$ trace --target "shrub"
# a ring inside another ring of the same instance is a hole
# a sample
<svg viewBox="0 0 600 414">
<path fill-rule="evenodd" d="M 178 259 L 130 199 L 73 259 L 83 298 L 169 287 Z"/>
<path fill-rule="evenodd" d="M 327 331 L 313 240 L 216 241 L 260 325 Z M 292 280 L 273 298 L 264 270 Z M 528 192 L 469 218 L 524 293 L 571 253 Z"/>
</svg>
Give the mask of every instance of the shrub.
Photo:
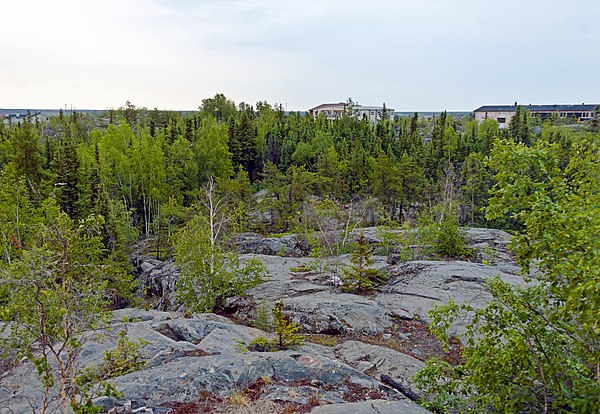
<svg viewBox="0 0 600 414">
<path fill-rule="evenodd" d="M 140 351 L 141 348 L 149 342 L 140 339 L 136 342 L 128 339 L 126 329 L 118 332 L 117 346 L 113 349 L 105 351 L 104 359 L 101 370 L 101 376 L 105 379 L 123 375 L 140 369 L 144 367 L 145 363 L 141 356 Z"/>
<path fill-rule="evenodd" d="M 440 205 L 429 212 L 422 215 L 419 219 L 419 228 L 418 233 L 421 243 L 427 244 L 431 245 L 435 254 L 447 258 L 460 258 L 473 256 L 474 252 L 467 245 L 466 232 L 459 227 L 458 219 L 454 211 L 444 206 Z"/>
</svg>

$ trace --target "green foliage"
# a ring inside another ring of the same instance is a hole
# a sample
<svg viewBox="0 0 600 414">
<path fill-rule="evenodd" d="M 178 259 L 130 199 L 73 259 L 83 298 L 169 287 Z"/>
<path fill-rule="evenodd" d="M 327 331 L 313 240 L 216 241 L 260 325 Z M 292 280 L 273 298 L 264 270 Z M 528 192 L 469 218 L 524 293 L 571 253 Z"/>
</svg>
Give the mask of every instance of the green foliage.
<svg viewBox="0 0 600 414">
<path fill-rule="evenodd" d="M 468 206 L 470 214 L 469 220 L 472 225 L 478 225 L 485 224 L 484 210 L 488 197 L 487 191 L 490 186 L 491 176 L 486 164 L 486 158 L 480 153 L 473 152 L 466 157 L 461 173 L 461 177 L 464 181 L 463 194 L 464 203 Z"/>
<path fill-rule="evenodd" d="M 351 258 L 352 266 L 343 269 L 343 273 L 344 271 L 342 290 L 357 293 L 368 293 L 372 292 L 376 285 L 387 280 L 387 275 L 380 270 L 371 267 L 375 261 L 372 258 L 372 246 L 369 246 L 363 233 L 361 232 L 356 243 L 355 251 L 352 254 Z"/>
<path fill-rule="evenodd" d="M 13 129 L 12 145 L 13 155 L 12 160 L 18 175 L 24 177 L 37 189 L 44 177 L 43 162 L 41 146 L 39 135 L 34 126 L 28 122 L 24 122 L 20 127 Z"/>
<path fill-rule="evenodd" d="M 79 404 L 77 377 L 78 373 L 77 357 L 86 337 L 84 333 L 99 328 L 108 316 L 108 306 L 111 302 L 111 291 L 114 279 L 128 279 L 126 273 L 106 257 L 100 234 L 101 217 L 91 217 L 76 224 L 51 201 L 43 203 L 42 210 L 46 215 L 45 222 L 32 232 L 27 249 L 23 251 L 18 259 L 0 266 L 0 285 L 8 288 L 11 292 L 0 306 L 0 314 L 5 322 L 8 335 L 1 339 L 3 349 L 13 348 L 21 358 L 25 356 L 34 364 L 44 385 L 43 404 L 48 401 L 50 387 L 57 382 L 61 396 L 61 405 L 75 409 Z"/>
<path fill-rule="evenodd" d="M 31 240 L 31 235 L 35 228 L 42 224 L 43 220 L 43 215 L 31 202 L 24 178 L 18 178 L 14 170 L 10 168 L 6 168 L 0 171 L 0 253 L 1 261 L 8 263 L 20 257 Z M 6 296 L 0 295 L 1 298 Z"/>
<path fill-rule="evenodd" d="M 380 240 L 379 245 L 382 250 L 382 254 L 389 255 L 397 251 L 400 244 L 401 236 L 398 232 L 394 231 L 393 227 L 387 226 L 379 226 L 376 230 L 376 235 Z"/>
<path fill-rule="evenodd" d="M 74 403 L 72 403 L 72 407 L 75 413 L 88 414 L 103 413 L 103 407 L 97 406 L 93 403 L 93 399 L 100 396 L 105 396 L 115 398 L 122 398 L 123 395 L 119 392 L 114 385 L 107 382 L 108 379 L 127 374 L 142 369 L 145 365 L 145 361 L 141 358 L 140 349 L 149 343 L 140 338 L 138 342 L 131 341 L 128 339 L 126 330 L 124 329 L 117 333 L 117 344 L 115 348 L 106 350 L 102 362 L 96 367 L 89 367 L 79 372 L 75 378 L 79 395 L 79 399 Z"/>
<path fill-rule="evenodd" d="M 273 331 L 274 327 L 272 315 L 266 300 L 262 300 L 255 310 L 251 324 L 253 327 L 269 332 Z"/>
<path fill-rule="evenodd" d="M 284 305 L 282 300 L 276 302 L 269 316 L 265 314 L 269 309 L 264 301 L 262 307 L 257 309 L 256 316 L 252 324 L 255 327 L 268 331 L 273 331 L 276 337 L 271 340 L 260 336 L 250 341 L 247 346 L 243 341 L 238 341 L 236 346 L 240 352 L 246 352 L 250 351 L 261 352 L 274 352 L 280 350 L 292 349 L 302 345 L 304 342 L 302 336 L 296 333 L 301 327 L 288 320 L 284 313 Z"/>
<path fill-rule="evenodd" d="M 419 221 L 418 235 L 420 242 L 431 246 L 434 253 L 442 257 L 451 258 L 463 258 L 473 256 L 474 252 L 466 244 L 467 240 L 465 231 L 459 227 L 458 219 L 455 212 L 441 203 L 429 212 L 421 215 Z"/>
<path fill-rule="evenodd" d="M 497 141 L 491 155 L 491 164 L 497 172 L 498 184 L 494 189 L 488 210 L 488 218 L 514 217 L 523 229 L 513 240 L 512 247 L 525 274 L 534 274 L 536 281 L 527 286 L 516 288 L 496 278 L 487 283 L 493 299 L 484 309 L 474 309 L 467 305 L 449 304 L 432 312 L 432 331 L 445 341 L 453 321 L 468 314 L 472 319 L 465 334 L 464 363 L 456 366 L 431 361 L 418 379 L 434 404 L 465 412 L 598 412 L 600 408 L 600 385 L 598 370 L 600 363 L 600 313 L 600 257 L 595 240 L 600 229 L 600 157 L 597 138 L 590 141 L 582 140 L 567 148 L 567 163 L 558 161 L 565 148 L 539 140 L 529 148 L 520 143 Z"/>
<path fill-rule="evenodd" d="M 251 259 L 241 264 L 237 255 L 225 252 L 219 247 L 211 247 L 205 244 L 200 244 L 204 240 L 192 238 L 197 236 L 190 227 L 196 224 L 192 219 L 177 237 L 175 257 L 182 268 L 181 278 L 178 283 L 177 299 L 194 312 L 213 312 L 217 306 L 222 305 L 222 301 L 228 297 L 243 294 L 246 290 L 263 282 L 267 274 L 266 268 L 259 259 Z"/>
<path fill-rule="evenodd" d="M 126 330 L 124 329 L 118 332 L 116 348 L 105 351 L 104 359 L 100 371 L 100 377 L 106 379 L 119 376 L 142 369 L 145 365 L 145 361 L 141 358 L 140 349 L 149 342 L 139 339 L 137 343 L 128 339 Z"/>
<path fill-rule="evenodd" d="M 283 311 L 284 307 L 283 301 L 277 301 L 272 312 L 276 338 L 273 343 L 281 350 L 285 349 L 294 348 L 303 344 L 303 340 L 301 336 L 297 334 L 300 326 L 288 320 Z"/>
<path fill-rule="evenodd" d="M 334 336 L 326 335 L 320 335 L 314 334 L 312 335 L 305 335 L 305 339 L 306 341 L 333 348 L 337 346 L 339 343 L 338 339 Z"/>
<path fill-rule="evenodd" d="M 207 213 L 200 212 L 175 236 L 175 259 L 182 269 L 181 277 L 178 282 L 177 297 L 187 308 L 195 312 L 212 312 L 225 298 L 241 294 L 247 289 L 255 286 L 262 282 L 267 274 L 265 266 L 257 259 L 249 259 L 242 264 L 236 254 L 226 252 L 222 244 L 223 230 L 221 226 L 225 224 L 226 218 L 218 207 L 221 203 L 212 194 L 206 204 L 212 206 Z"/>
<path fill-rule="evenodd" d="M 497 278 L 490 281 L 488 286 L 495 300 L 483 309 L 474 309 L 467 305 L 459 306 L 452 303 L 432 311 L 432 331 L 443 341 L 447 343 L 447 334 L 452 323 L 466 314 L 473 318 L 464 337 L 467 345 L 463 351 L 464 364 L 453 366 L 439 360 L 428 361 L 426 368 L 418 374 L 416 380 L 424 390 L 434 408 L 446 407 L 458 412 L 522 412 L 595 412 L 600 406 L 596 397 L 600 389 L 589 360 L 582 359 L 578 351 L 578 338 L 573 336 L 573 327 L 564 322 L 554 324 L 548 318 L 543 287 L 517 289 Z"/>
<path fill-rule="evenodd" d="M 247 347 L 247 351 L 264 352 L 274 352 L 278 350 L 276 346 L 274 345 L 274 341 L 268 339 L 261 336 L 258 336 L 250 341 Z"/>
</svg>

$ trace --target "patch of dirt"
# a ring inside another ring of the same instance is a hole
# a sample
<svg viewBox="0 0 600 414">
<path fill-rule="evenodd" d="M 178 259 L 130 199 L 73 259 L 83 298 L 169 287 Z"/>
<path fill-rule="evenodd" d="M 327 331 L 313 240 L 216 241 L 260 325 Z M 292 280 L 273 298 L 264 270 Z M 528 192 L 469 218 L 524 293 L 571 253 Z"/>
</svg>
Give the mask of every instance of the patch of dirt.
<svg viewBox="0 0 600 414">
<path fill-rule="evenodd" d="M 262 388 L 268 385 L 266 380 L 259 378 L 247 387 L 243 392 L 246 399 L 241 399 L 236 403 L 205 390 L 200 391 L 198 398 L 194 401 L 185 403 L 180 403 L 164 404 L 163 406 L 171 409 L 168 414 L 202 414 L 206 413 L 221 414 L 303 414 L 307 413 L 320 404 L 316 397 L 312 398 L 305 404 L 291 402 L 273 401 L 259 398 L 262 393 Z"/>
<path fill-rule="evenodd" d="M 341 335 L 338 342 L 345 340 L 355 340 L 370 344 L 386 347 L 412 356 L 422 361 L 425 361 L 433 357 L 440 357 L 450 363 L 455 365 L 461 363 L 461 344 L 459 339 L 454 337 L 449 340 L 450 344 L 448 352 L 445 351 L 441 342 L 430 332 L 426 323 L 416 320 L 412 320 L 398 319 L 395 325 L 383 333 L 373 335 L 353 334 Z"/>
<path fill-rule="evenodd" d="M 208 352 L 201 349 L 195 349 L 193 350 L 185 351 L 185 356 L 195 357 L 199 357 L 215 355 L 212 353 Z"/>
<path fill-rule="evenodd" d="M 378 399 L 382 399 L 386 396 L 382 392 L 376 389 L 364 387 L 353 383 L 347 380 L 343 383 L 348 387 L 348 391 L 344 392 L 344 400 L 348 402 L 356 402 L 368 400 Z"/>
</svg>

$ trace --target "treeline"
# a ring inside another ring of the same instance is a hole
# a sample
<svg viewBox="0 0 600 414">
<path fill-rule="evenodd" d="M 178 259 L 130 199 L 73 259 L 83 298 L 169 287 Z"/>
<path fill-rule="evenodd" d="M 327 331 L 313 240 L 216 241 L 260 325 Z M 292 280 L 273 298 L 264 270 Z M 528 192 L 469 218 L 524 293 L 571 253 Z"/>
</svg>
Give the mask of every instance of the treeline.
<svg viewBox="0 0 600 414">
<path fill-rule="evenodd" d="M 378 222 L 400 222 L 442 202 L 453 207 L 462 225 L 488 226 L 483 209 L 487 202 L 489 189 L 495 184 L 492 168 L 487 161 L 495 140 L 502 139 L 531 146 L 537 139 L 558 143 L 566 149 L 586 134 L 546 123 L 538 134 L 532 134 L 527 112 L 519 110 L 509 129 L 501 130 L 493 119 L 478 124 L 474 119 L 454 119 L 445 112 L 431 121 L 420 117 L 381 120 L 376 124 L 349 116 L 332 121 L 283 111 L 281 107 L 259 102 L 255 107 L 242 103 L 238 105 L 219 94 L 203 101 L 198 112 L 185 114 L 137 108 L 128 102 L 125 107 L 107 112 L 102 119 L 76 113 L 64 114 L 52 119 L 49 126 L 28 124 L 0 128 L 0 165 L 2 169 L 2 189 L 8 194 L 22 194 L 18 200 L 31 208 L 50 196 L 72 220 L 84 219 L 92 215 L 102 215 L 105 220 L 105 246 L 113 251 L 140 238 L 157 237 L 169 238 L 173 230 L 186 219 L 186 210 L 196 203 L 209 176 L 219 181 L 221 190 L 234 193 L 240 207 L 236 218 L 240 228 L 273 232 L 294 230 L 301 222 L 303 204 L 312 197 L 328 198 L 341 205 L 354 201 L 372 199 L 376 214 L 370 214 Z M 249 220 L 251 194 L 260 189 L 268 192 L 257 207 L 269 212 L 270 222 L 261 227 Z M 4 258 L 10 257 L 12 247 L 27 243 L 25 231 L 14 228 L 3 233 Z M 497 227 L 519 227 L 512 217 L 492 224 Z M 15 208 L 5 204 L 2 208 L 8 211 Z"/>
</svg>

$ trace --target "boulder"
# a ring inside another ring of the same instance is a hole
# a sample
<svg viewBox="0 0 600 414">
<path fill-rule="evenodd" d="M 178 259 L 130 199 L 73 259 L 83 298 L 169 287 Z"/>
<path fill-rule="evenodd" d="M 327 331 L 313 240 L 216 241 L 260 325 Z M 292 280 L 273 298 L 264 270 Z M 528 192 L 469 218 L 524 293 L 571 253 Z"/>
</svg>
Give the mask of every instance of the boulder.
<svg viewBox="0 0 600 414">
<path fill-rule="evenodd" d="M 393 325 L 393 318 L 383 305 L 365 297 L 349 294 L 341 294 L 325 292 L 318 292 L 310 295 L 296 297 L 284 300 L 286 315 L 294 322 L 300 325 L 304 332 L 313 333 L 339 334 L 356 332 L 367 334 L 380 333 Z"/>
<path fill-rule="evenodd" d="M 310 249 L 307 241 L 303 238 L 294 234 L 283 235 L 278 237 L 263 237 L 255 233 L 244 233 L 236 238 L 235 243 L 239 252 L 243 254 L 277 255 L 282 256 L 300 257 L 307 256 Z"/>
<path fill-rule="evenodd" d="M 140 284 L 140 287 L 146 296 L 157 300 L 154 308 L 164 311 L 174 311 L 181 310 L 175 299 L 176 285 L 180 277 L 181 269 L 176 266 L 173 259 L 169 259 L 162 261 L 151 258 L 138 257 L 131 260 L 138 263 L 133 272 Z"/>
</svg>

